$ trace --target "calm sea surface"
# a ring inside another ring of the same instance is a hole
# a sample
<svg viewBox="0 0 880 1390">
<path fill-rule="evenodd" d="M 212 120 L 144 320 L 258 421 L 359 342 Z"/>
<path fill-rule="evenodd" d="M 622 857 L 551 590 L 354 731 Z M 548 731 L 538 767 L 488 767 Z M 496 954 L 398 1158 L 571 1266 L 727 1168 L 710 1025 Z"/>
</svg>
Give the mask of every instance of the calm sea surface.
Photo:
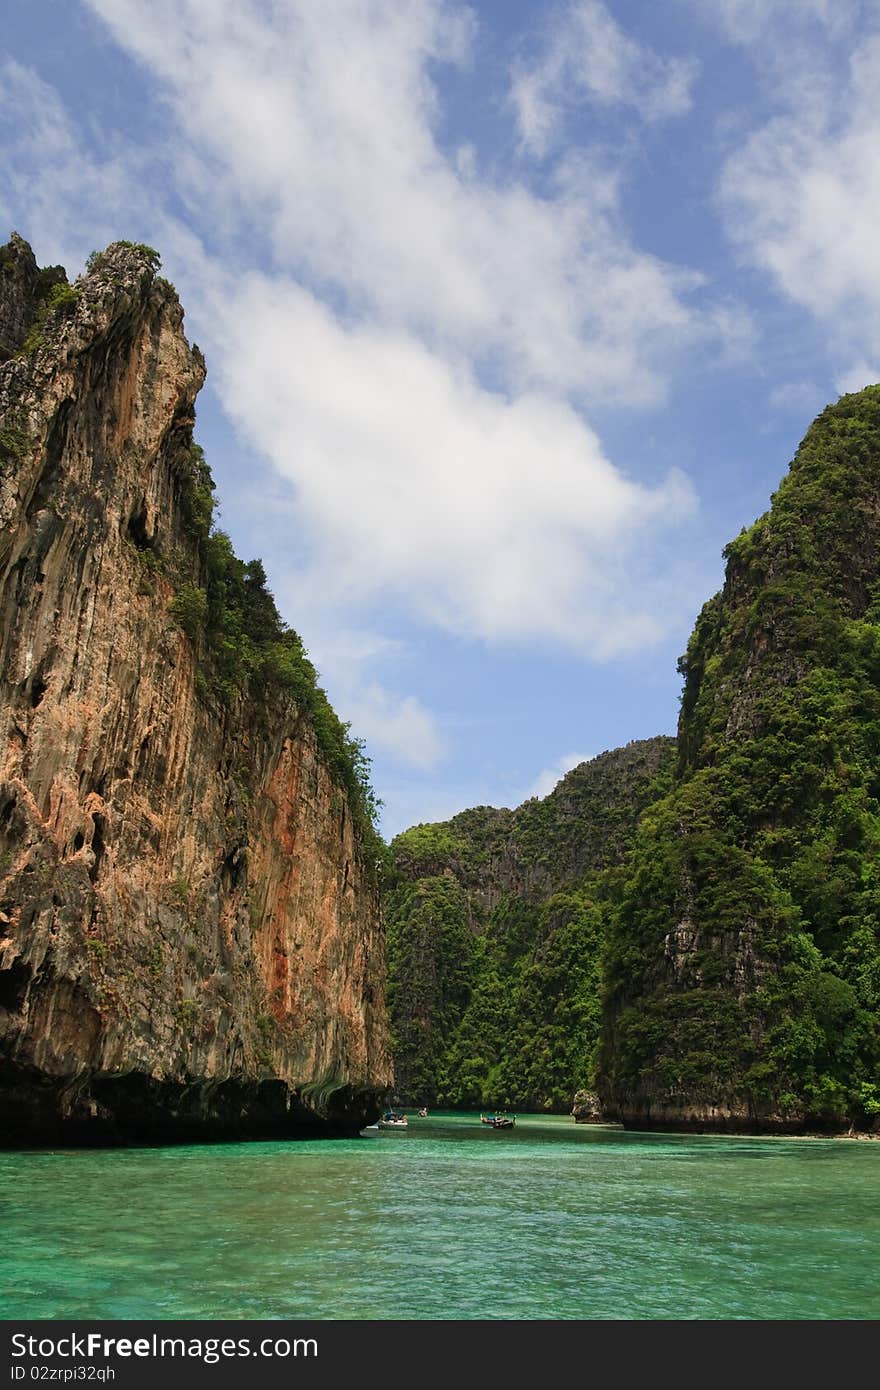
<svg viewBox="0 0 880 1390">
<path fill-rule="evenodd" d="M 354 1141 L 0 1154 L 0 1219 L 4 1267 L 4 1318 L 567 1318 L 880 1318 L 880 1144 L 828 1140 L 726 1139 L 639 1135 L 578 1125 L 565 1118 L 521 1117 L 514 1132 L 485 1131 L 475 1116 L 440 1115 L 410 1120 L 409 1131 Z"/>
</svg>

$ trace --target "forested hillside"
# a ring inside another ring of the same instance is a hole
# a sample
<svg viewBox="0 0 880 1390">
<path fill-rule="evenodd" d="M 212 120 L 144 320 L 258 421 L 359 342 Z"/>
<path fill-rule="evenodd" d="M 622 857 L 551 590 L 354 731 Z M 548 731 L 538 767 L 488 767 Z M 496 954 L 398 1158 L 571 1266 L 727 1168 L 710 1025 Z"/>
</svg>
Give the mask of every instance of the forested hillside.
<svg viewBox="0 0 880 1390">
<path fill-rule="evenodd" d="M 514 811 L 484 807 L 462 813 L 446 823 L 416 826 L 392 842 L 396 879 L 388 900 L 388 991 L 398 1092 L 407 1100 L 464 1105 L 504 1105 L 537 1109 L 569 1109 L 574 1090 L 588 1083 L 600 1022 L 598 974 L 604 904 L 643 808 L 669 783 L 675 747 L 671 738 L 655 738 L 606 753 L 570 772 L 547 798 L 529 800 Z"/>
<path fill-rule="evenodd" d="M 599 1081 L 605 1105 L 633 1125 L 711 1123 L 734 1127 L 865 1126 L 880 1112 L 880 482 L 880 387 L 873 386 L 826 409 L 810 428 L 767 513 L 728 547 L 725 586 L 703 609 L 680 667 L 685 678 L 675 787 L 644 816 L 627 882 L 611 915 L 606 969 L 606 1016 Z"/>
</svg>

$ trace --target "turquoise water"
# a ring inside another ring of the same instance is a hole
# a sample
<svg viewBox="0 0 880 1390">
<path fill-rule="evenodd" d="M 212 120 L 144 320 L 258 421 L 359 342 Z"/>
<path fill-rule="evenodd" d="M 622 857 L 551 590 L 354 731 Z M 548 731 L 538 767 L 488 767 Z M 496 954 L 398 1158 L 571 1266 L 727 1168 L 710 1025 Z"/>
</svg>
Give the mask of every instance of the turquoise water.
<svg viewBox="0 0 880 1390">
<path fill-rule="evenodd" d="M 880 1318 L 880 1144 L 823 1140 L 733 1139 L 645 1135 L 575 1125 L 568 1118 L 524 1117 L 514 1132 L 491 1132 L 470 1115 L 411 1118 L 409 1131 L 352 1141 L 0 1154 L 0 1223 L 6 1279 L 3 1316 L 9 1318 L 567 1318 Z"/>
</svg>

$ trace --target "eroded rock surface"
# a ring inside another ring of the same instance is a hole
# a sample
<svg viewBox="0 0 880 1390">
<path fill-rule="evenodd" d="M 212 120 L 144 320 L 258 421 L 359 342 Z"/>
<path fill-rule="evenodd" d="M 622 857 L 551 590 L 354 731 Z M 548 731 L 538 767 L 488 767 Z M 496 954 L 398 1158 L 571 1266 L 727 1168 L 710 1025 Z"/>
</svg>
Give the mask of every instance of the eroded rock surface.
<svg viewBox="0 0 880 1390">
<path fill-rule="evenodd" d="M 192 486 L 194 402 L 205 375 L 204 360 L 184 337 L 181 304 L 144 249 L 116 244 L 55 308 L 46 304 L 47 276 L 36 290 L 30 249 L 18 240 L 5 249 L 6 275 L 0 280 L 0 455 L 0 1118 L 7 1143 L 356 1132 L 390 1082 L 383 994 L 383 934 L 377 888 L 356 832 L 346 791 L 328 770 L 308 717 L 287 693 L 213 700 L 198 685 L 194 644 L 168 616 L 176 588 L 199 581 L 199 556 L 187 528 L 186 494 Z"/>
</svg>

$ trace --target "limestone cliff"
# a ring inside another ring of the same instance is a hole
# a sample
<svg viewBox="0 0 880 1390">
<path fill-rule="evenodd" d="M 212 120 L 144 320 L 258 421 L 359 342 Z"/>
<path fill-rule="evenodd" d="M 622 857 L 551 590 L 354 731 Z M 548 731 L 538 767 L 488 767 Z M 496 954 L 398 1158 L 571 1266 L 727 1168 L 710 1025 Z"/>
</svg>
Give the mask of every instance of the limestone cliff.
<svg viewBox="0 0 880 1390">
<path fill-rule="evenodd" d="M 59 270 L 39 272 L 27 244 L 15 237 L 0 253 L 0 1001 L 0 1128 L 7 1143 L 356 1132 L 390 1082 L 383 1000 L 383 930 L 375 878 L 348 783 L 329 758 L 307 701 L 278 679 L 223 686 L 205 679 L 205 641 L 188 610 L 205 602 L 205 531 L 192 523 L 205 479 L 192 439 L 195 399 L 205 376 L 204 360 L 184 337 L 182 310 L 172 286 L 155 274 L 155 252 L 118 242 L 72 287 Z"/>
<path fill-rule="evenodd" d="M 703 608 L 681 666 L 685 679 L 679 734 L 679 765 L 672 791 L 643 817 L 629 873 L 611 917 L 606 964 L 606 1013 L 597 1086 L 605 1106 L 631 1127 L 766 1130 L 877 1128 L 880 1106 L 880 560 L 880 387 L 873 386 L 829 406 L 810 427 L 767 513 L 728 547 L 724 589 Z"/>
</svg>

